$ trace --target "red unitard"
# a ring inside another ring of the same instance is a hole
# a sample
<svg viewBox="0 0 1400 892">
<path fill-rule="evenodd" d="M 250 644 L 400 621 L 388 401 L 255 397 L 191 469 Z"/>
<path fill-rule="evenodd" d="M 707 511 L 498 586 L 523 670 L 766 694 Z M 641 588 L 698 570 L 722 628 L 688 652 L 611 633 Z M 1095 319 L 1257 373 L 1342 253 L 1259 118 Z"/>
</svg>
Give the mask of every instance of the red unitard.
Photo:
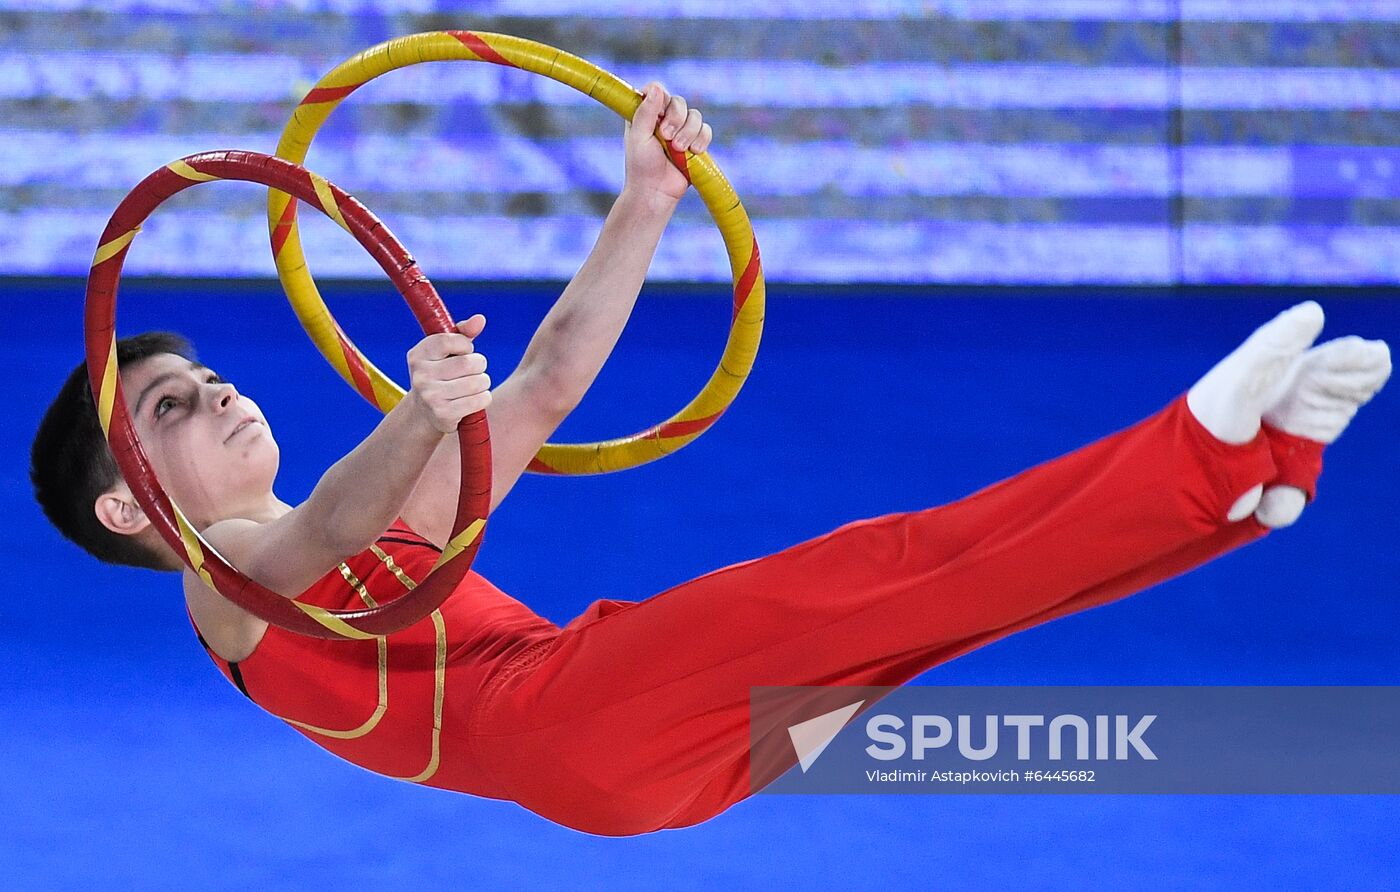
<svg viewBox="0 0 1400 892">
<path fill-rule="evenodd" d="M 1193 568 L 1269 532 L 1252 517 L 1229 523 L 1231 504 L 1259 483 L 1291 483 L 1313 499 L 1324 445 L 1266 427 L 1248 444 L 1228 445 L 1212 437 L 1187 409 L 1184 394 L 1139 423 L 947 505 L 854 522 L 774 554 L 720 569 L 638 602 L 600 599 L 561 629 L 472 572 L 436 613 L 409 628 L 376 641 L 326 641 L 270 628 L 252 654 L 237 664 L 214 661 L 244 694 L 324 748 L 368 770 L 425 785 L 516 802 L 547 819 L 584 832 L 622 836 L 701 823 L 750 795 L 749 687 L 815 685 L 896 686 L 947 660 L 1017 631 L 1127 596 Z M 430 570 L 438 550 L 400 523 L 374 545 L 326 576 L 300 599 L 326 608 L 350 609 L 397 598 Z"/>
</svg>

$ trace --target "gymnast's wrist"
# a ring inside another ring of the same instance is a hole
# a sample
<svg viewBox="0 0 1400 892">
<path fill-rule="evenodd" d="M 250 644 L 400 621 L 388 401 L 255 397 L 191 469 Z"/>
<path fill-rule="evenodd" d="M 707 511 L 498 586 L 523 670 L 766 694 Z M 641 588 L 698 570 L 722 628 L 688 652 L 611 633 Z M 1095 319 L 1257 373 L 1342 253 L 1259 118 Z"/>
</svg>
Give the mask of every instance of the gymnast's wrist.
<svg viewBox="0 0 1400 892">
<path fill-rule="evenodd" d="M 615 211 L 629 215 L 666 220 L 672 215 L 679 202 L 679 196 L 675 196 L 655 188 L 627 183 L 623 188 L 614 205 Z"/>
<path fill-rule="evenodd" d="M 453 430 L 444 431 L 434 413 L 416 388 L 411 388 L 394 410 L 402 410 L 405 417 L 402 427 L 403 435 L 410 437 L 416 442 L 422 444 L 434 444 Z"/>
</svg>

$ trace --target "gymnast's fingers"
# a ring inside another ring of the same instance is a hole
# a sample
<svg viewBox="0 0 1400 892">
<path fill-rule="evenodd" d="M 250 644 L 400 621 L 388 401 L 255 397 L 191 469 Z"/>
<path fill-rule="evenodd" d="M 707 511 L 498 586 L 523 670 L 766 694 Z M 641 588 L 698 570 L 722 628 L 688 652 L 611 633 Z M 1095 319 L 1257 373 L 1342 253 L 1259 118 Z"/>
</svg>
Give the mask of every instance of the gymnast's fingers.
<svg viewBox="0 0 1400 892">
<path fill-rule="evenodd" d="M 671 141 L 673 148 L 679 151 L 685 151 L 693 148 L 703 126 L 702 116 L 698 110 L 691 108 L 688 112 L 684 123 Z"/>
<path fill-rule="evenodd" d="M 660 135 L 665 139 L 669 140 L 675 137 L 685 123 L 689 109 L 683 97 L 673 94 L 670 99 L 660 123 Z"/>
<path fill-rule="evenodd" d="M 488 408 L 492 399 L 492 393 L 488 390 L 483 390 L 472 395 L 451 400 L 447 405 L 453 415 L 463 418 Z"/>
<path fill-rule="evenodd" d="M 432 394 L 436 402 L 451 409 L 455 409 L 457 403 L 461 400 L 476 396 L 490 390 L 492 382 L 487 374 L 476 374 L 448 381 L 437 382 Z"/>
<path fill-rule="evenodd" d="M 469 354 L 450 356 L 440 360 L 432 361 L 433 375 L 439 380 L 452 380 L 480 374 L 486 371 L 487 365 L 486 357 L 482 354 L 473 352 Z"/>
<path fill-rule="evenodd" d="M 440 361 L 452 356 L 465 355 L 474 352 L 473 340 L 461 334 L 449 333 L 437 333 L 425 337 L 410 352 L 410 360 L 414 359 L 414 353 L 418 353 L 418 358 L 425 361 Z"/>
<path fill-rule="evenodd" d="M 632 122 L 627 131 L 629 136 L 634 135 L 633 131 L 642 134 L 646 138 L 655 131 L 659 119 L 664 109 L 667 94 L 661 84 L 655 81 L 647 83 L 642 91 L 643 98 L 634 114 Z"/>
<path fill-rule="evenodd" d="M 486 317 L 482 314 L 478 313 L 472 315 L 468 319 L 458 322 L 456 326 L 458 332 L 469 338 L 474 338 L 480 336 L 486 325 Z"/>
<path fill-rule="evenodd" d="M 710 124 L 704 123 L 701 127 L 700 133 L 690 147 L 690 151 L 695 154 L 700 154 L 706 151 L 711 143 L 713 136 L 713 131 Z"/>
<path fill-rule="evenodd" d="M 435 381 L 432 385 L 433 395 L 438 399 L 444 401 L 450 401 L 474 395 L 490 389 L 491 383 L 489 375 L 482 373 L 474 373 L 469 375 Z"/>
</svg>

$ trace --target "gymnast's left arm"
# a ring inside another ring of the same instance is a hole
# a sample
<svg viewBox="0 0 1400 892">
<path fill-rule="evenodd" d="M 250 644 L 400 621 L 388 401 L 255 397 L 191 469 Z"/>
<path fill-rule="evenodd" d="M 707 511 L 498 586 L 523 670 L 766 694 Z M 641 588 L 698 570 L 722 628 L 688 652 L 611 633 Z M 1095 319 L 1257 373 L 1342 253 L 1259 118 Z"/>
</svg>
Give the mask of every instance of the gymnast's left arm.
<svg viewBox="0 0 1400 892">
<path fill-rule="evenodd" d="M 614 348 L 634 306 L 664 228 L 689 185 L 685 176 L 671 164 L 655 133 L 676 149 L 701 154 L 712 140 L 712 129 L 682 97 L 669 94 L 655 81 L 643 89 L 643 100 L 625 130 L 625 183 L 590 254 L 537 329 L 517 369 L 492 391 L 492 404 L 487 411 L 492 447 L 492 511 L 504 499 L 532 458 L 584 396 Z M 404 521 L 426 538 L 440 545 L 448 539 L 456 503 L 460 474 L 456 437 L 448 437 L 439 445 L 403 512 Z"/>
</svg>

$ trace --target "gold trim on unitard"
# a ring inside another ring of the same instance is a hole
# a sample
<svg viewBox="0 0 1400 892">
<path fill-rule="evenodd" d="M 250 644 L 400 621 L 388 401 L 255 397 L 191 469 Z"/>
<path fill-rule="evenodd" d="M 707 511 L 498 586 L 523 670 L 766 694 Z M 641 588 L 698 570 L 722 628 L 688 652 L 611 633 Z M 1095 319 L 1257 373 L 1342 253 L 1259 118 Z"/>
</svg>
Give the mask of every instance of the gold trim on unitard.
<svg viewBox="0 0 1400 892">
<path fill-rule="evenodd" d="M 420 784 L 432 777 L 440 767 L 440 741 L 445 690 L 445 672 L 447 649 L 445 622 L 439 610 L 434 610 L 431 615 L 435 630 L 434 700 L 433 725 L 429 761 L 424 770 L 415 776 L 385 775 L 391 778 Z M 375 636 L 378 650 L 378 703 L 372 715 L 360 727 L 347 731 L 326 729 L 278 716 L 284 721 L 299 728 L 334 739 L 355 739 L 366 735 L 374 729 L 387 711 L 388 702 L 387 679 L 387 636 Z M 371 550 L 381 562 L 408 591 L 414 589 L 417 583 L 398 566 L 391 555 L 375 544 Z M 353 573 L 343 562 L 339 567 L 342 576 L 368 607 L 378 606 L 361 581 Z"/>
<path fill-rule="evenodd" d="M 324 728 L 286 718 L 282 719 L 294 726 L 327 737 L 344 740 L 355 739 L 366 735 L 374 729 L 387 711 L 388 701 L 387 678 L 387 641 L 385 636 L 376 636 L 378 684 L 378 703 L 370 717 L 358 727 L 344 731 Z M 357 593 L 365 605 L 372 608 L 378 606 L 363 584 L 344 562 L 338 567 L 343 578 Z"/>
</svg>

